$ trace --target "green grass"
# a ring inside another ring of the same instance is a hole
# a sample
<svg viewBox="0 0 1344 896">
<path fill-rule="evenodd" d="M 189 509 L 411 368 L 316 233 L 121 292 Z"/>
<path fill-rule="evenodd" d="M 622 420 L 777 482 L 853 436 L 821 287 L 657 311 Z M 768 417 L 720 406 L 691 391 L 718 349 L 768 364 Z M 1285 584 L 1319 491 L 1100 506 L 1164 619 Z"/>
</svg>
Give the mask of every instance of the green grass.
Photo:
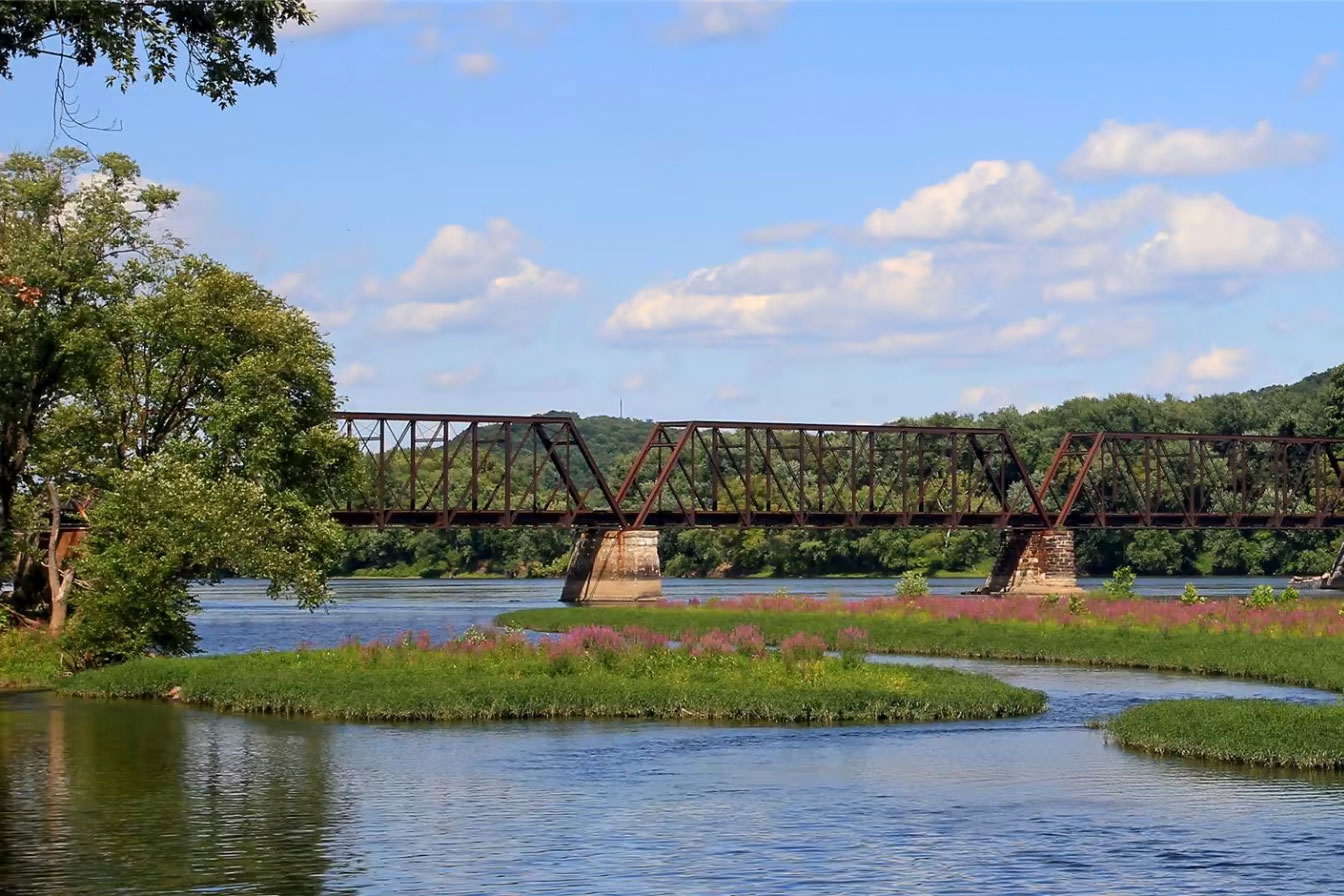
<svg viewBox="0 0 1344 896">
<path fill-rule="evenodd" d="M 754 658 L 735 654 L 695 657 L 688 652 L 664 649 L 606 656 L 582 654 L 552 661 L 544 652 L 514 645 L 480 654 L 399 646 L 265 653 L 181 659 L 144 659 L 75 675 L 61 689 L 76 696 L 154 698 L 174 693 L 180 701 L 224 710 L 307 715 L 320 718 L 356 720 L 474 720 L 524 718 L 680 718 L 779 723 L 968 719 L 1030 714 L 1044 709 L 1044 694 L 1004 684 L 988 676 L 937 669 L 848 663 L 835 659 L 789 662 L 775 654 Z"/>
<path fill-rule="evenodd" d="M 518 611 L 502 616 L 500 624 L 546 631 L 562 631 L 576 625 L 638 625 L 669 634 L 749 624 L 758 626 L 767 642 L 775 643 L 797 630 L 817 635 L 834 647 L 837 631 L 850 625 L 866 629 L 872 652 L 960 656 L 1125 667 L 1235 676 L 1344 692 L 1344 643 L 1336 636 L 1207 631 L 1189 627 L 1156 627 L 1092 622 L 1086 625 L 971 619 L 944 619 L 842 612 L 778 612 L 707 608 L 637 608 L 587 607 Z M 1344 706 L 1302 706 L 1274 700 L 1160 700 L 1125 711 L 1107 724 L 1116 743 L 1158 754 L 1303 768 L 1344 768 Z"/>
<path fill-rule="evenodd" d="M 48 687 L 62 677 L 63 671 L 59 646 L 56 640 L 43 631 L 20 629 L 0 630 L 0 688 L 15 688 Z"/>
<path fill-rule="evenodd" d="M 514 611 L 499 617 L 500 625 L 543 631 L 564 631 L 579 625 L 641 626 L 676 637 L 681 632 L 758 625 L 767 642 L 775 643 L 798 631 L 815 634 L 834 647 L 838 629 L 858 625 L 869 633 L 872 652 L 987 658 L 1124 667 L 1236 676 L 1344 692 L 1344 644 L 1335 638 L 1241 633 L 1098 624 L 1071 626 L 1046 623 L 921 618 L 913 616 L 851 614 L 847 612 L 778 612 L 697 607 L 582 607 Z"/>
<path fill-rule="evenodd" d="M 1344 769 L 1344 705 L 1307 706 L 1263 699 L 1203 699 L 1159 701 L 1128 709 L 1111 720 L 1108 727 L 1114 742 L 1155 754 L 1282 767 Z"/>
</svg>

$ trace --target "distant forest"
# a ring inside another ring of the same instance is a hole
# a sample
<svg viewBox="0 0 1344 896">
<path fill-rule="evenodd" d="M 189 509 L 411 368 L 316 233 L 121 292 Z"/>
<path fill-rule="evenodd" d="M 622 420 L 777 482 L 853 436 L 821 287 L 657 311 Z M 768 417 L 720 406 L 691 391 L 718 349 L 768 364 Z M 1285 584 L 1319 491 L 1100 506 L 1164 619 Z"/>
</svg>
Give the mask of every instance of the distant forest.
<svg viewBox="0 0 1344 896">
<path fill-rule="evenodd" d="M 1288 385 L 1186 399 L 1120 394 L 1102 398 L 1076 397 L 1056 407 L 1022 413 L 1012 407 L 976 415 L 942 413 L 923 418 L 898 418 L 894 423 L 945 426 L 981 426 L 1007 429 L 1038 483 L 1065 432 L 1127 431 L 1344 436 L 1344 365 Z M 985 573 L 996 554 L 1000 533 L 988 530 L 897 529 L 866 531 L 787 529 L 690 529 L 663 531 L 659 548 L 667 576 L 741 576 L 898 575 L 906 571 Z M 1105 574 L 1124 564 L 1143 574 L 1315 574 L 1331 567 L 1341 535 L 1329 532 L 1143 531 L 1078 531 L 1077 554 L 1080 573 Z M 351 530 L 337 574 L 442 577 L 472 575 L 543 577 L 563 574 L 574 536 L 569 531 L 544 529 L 417 531 Z M 604 416 L 574 417 L 602 470 L 615 480 L 631 466 L 652 421 Z"/>
</svg>

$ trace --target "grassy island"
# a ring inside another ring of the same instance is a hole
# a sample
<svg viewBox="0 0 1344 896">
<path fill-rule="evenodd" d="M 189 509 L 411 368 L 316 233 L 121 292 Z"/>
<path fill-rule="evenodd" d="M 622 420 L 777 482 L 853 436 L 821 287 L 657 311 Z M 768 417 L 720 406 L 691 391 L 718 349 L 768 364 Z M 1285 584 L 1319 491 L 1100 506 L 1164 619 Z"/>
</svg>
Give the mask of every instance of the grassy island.
<svg viewBox="0 0 1344 896">
<path fill-rule="evenodd" d="M 674 647 L 663 636 L 643 628 L 587 626 L 539 643 L 528 643 L 519 632 L 479 631 L 441 644 L 431 644 L 427 632 L 389 644 L 349 644 L 336 648 L 192 658 L 149 658 L 79 674 L 62 687 L 67 693 L 95 697 L 172 698 L 188 703 L 226 710 L 306 715 L 346 720 L 475 720 L 525 718 L 680 718 L 779 723 L 974 719 L 1030 714 L 1044 709 L 1043 693 L 1009 686 L 990 677 L 946 670 L 872 665 L 861 661 L 864 637 L 856 629 L 844 658 L 822 657 L 823 642 L 806 634 L 784 639 L 778 651 L 767 651 L 762 634 L 754 628 L 708 629 Z"/>
<path fill-rule="evenodd" d="M 584 607 L 512 611 L 499 618 L 502 625 L 545 631 L 564 631 L 586 625 L 637 625 L 670 635 L 746 625 L 758 627 L 768 643 L 777 643 L 797 632 L 806 632 L 837 648 L 840 630 L 857 625 L 869 632 L 871 652 L 971 657 L 1111 666 L 1235 676 L 1344 692 L 1344 622 L 1336 603 L 1299 601 L 1295 607 L 1250 608 L 1232 601 L 1186 606 L 1173 601 L 1090 599 L 1070 605 L 1066 599 L 967 597 L 879 598 L 848 602 L 816 598 L 764 596 L 739 598 L 697 605 L 667 604 L 650 607 Z"/>
<path fill-rule="evenodd" d="M 1344 705 L 1302 705 L 1262 699 L 1201 699 L 1158 701 L 1129 709 L 1109 721 L 1110 737 L 1118 744 L 1156 754 L 1303 769 L 1344 769 Z"/>
<path fill-rule="evenodd" d="M 1250 607 L 1236 601 L 1196 604 L 1136 599 L 1067 601 L 1047 598 L 877 598 L 856 602 L 796 597 L 749 597 L 698 605 L 664 605 L 646 608 L 598 607 L 517 611 L 500 618 L 505 624 L 555 632 L 590 624 L 637 624 L 661 632 L 694 632 L 721 626 L 753 625 L 773 644 L 792 632 L 804 631 L 837 648 L 847 627 L 861 625 L 868 631 L 870 651 L 1096 665 L 1235 676 L 1344 692 L 1344 620 L 1337 602 L 1301 600 L 1286 606 Z M 1344 768 L 1344 706 L 1304 706 L 1268 700 L 1175 700 L 1154 702 L 1126 711 L 1109 723 L 1113 739 L 1119 744 L 1153 753 L 1292 767 Z"/>
</svg>

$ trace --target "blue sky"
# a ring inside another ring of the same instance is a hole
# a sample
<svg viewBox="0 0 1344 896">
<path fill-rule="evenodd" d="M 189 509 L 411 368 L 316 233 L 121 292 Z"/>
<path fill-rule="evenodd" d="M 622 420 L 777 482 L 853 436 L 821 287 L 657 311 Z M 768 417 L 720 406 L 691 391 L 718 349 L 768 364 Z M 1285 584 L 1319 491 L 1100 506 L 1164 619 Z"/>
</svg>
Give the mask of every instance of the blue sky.
<svg viewBox="0 0 1344 896">
<path fill-rule="evenodd" d="M 337 348 L 338 382 L 352 409 L 524 414 L 551 409 L 648 417 L 874 421 L 938 411 L 1044 406 L 1083 392 L 1203 393 L 1286 382 L 1342 361 L 1344 272 L 1344 5 L 932 5 L 718 2 L 676 4 L 472 5 L 320 2 L 318 25 L 283 37 L 279 86 L 244 91 L 237 106 L 222 112 L 181 85 L 135 86 L 125 97 L 86 72 L 77 87 L 82 109 L 121 129 L 84 135 L 94 150 L 128 152 L 150 178 L 183 191 L 169 224 L 195 247 L 255 276 L 313 314 Z M 16 63 L 14 81 L 0 83 L 0 151 L 52 145 L 50 60 Z"/>
</svg>

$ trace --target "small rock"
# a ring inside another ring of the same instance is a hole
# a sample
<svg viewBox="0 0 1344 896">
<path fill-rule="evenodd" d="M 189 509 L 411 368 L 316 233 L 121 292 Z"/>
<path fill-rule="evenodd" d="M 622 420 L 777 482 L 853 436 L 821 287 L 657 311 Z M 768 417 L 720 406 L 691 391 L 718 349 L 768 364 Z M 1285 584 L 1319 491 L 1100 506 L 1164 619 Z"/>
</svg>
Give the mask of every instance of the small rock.
<svg viewBox="0 0 1344 896">
<path fill-rule="evenodd" d="M 175 686 L 166 693 L 169 700 L 180 700 L 182 690 L 181 686 Z"/>
</svg>

